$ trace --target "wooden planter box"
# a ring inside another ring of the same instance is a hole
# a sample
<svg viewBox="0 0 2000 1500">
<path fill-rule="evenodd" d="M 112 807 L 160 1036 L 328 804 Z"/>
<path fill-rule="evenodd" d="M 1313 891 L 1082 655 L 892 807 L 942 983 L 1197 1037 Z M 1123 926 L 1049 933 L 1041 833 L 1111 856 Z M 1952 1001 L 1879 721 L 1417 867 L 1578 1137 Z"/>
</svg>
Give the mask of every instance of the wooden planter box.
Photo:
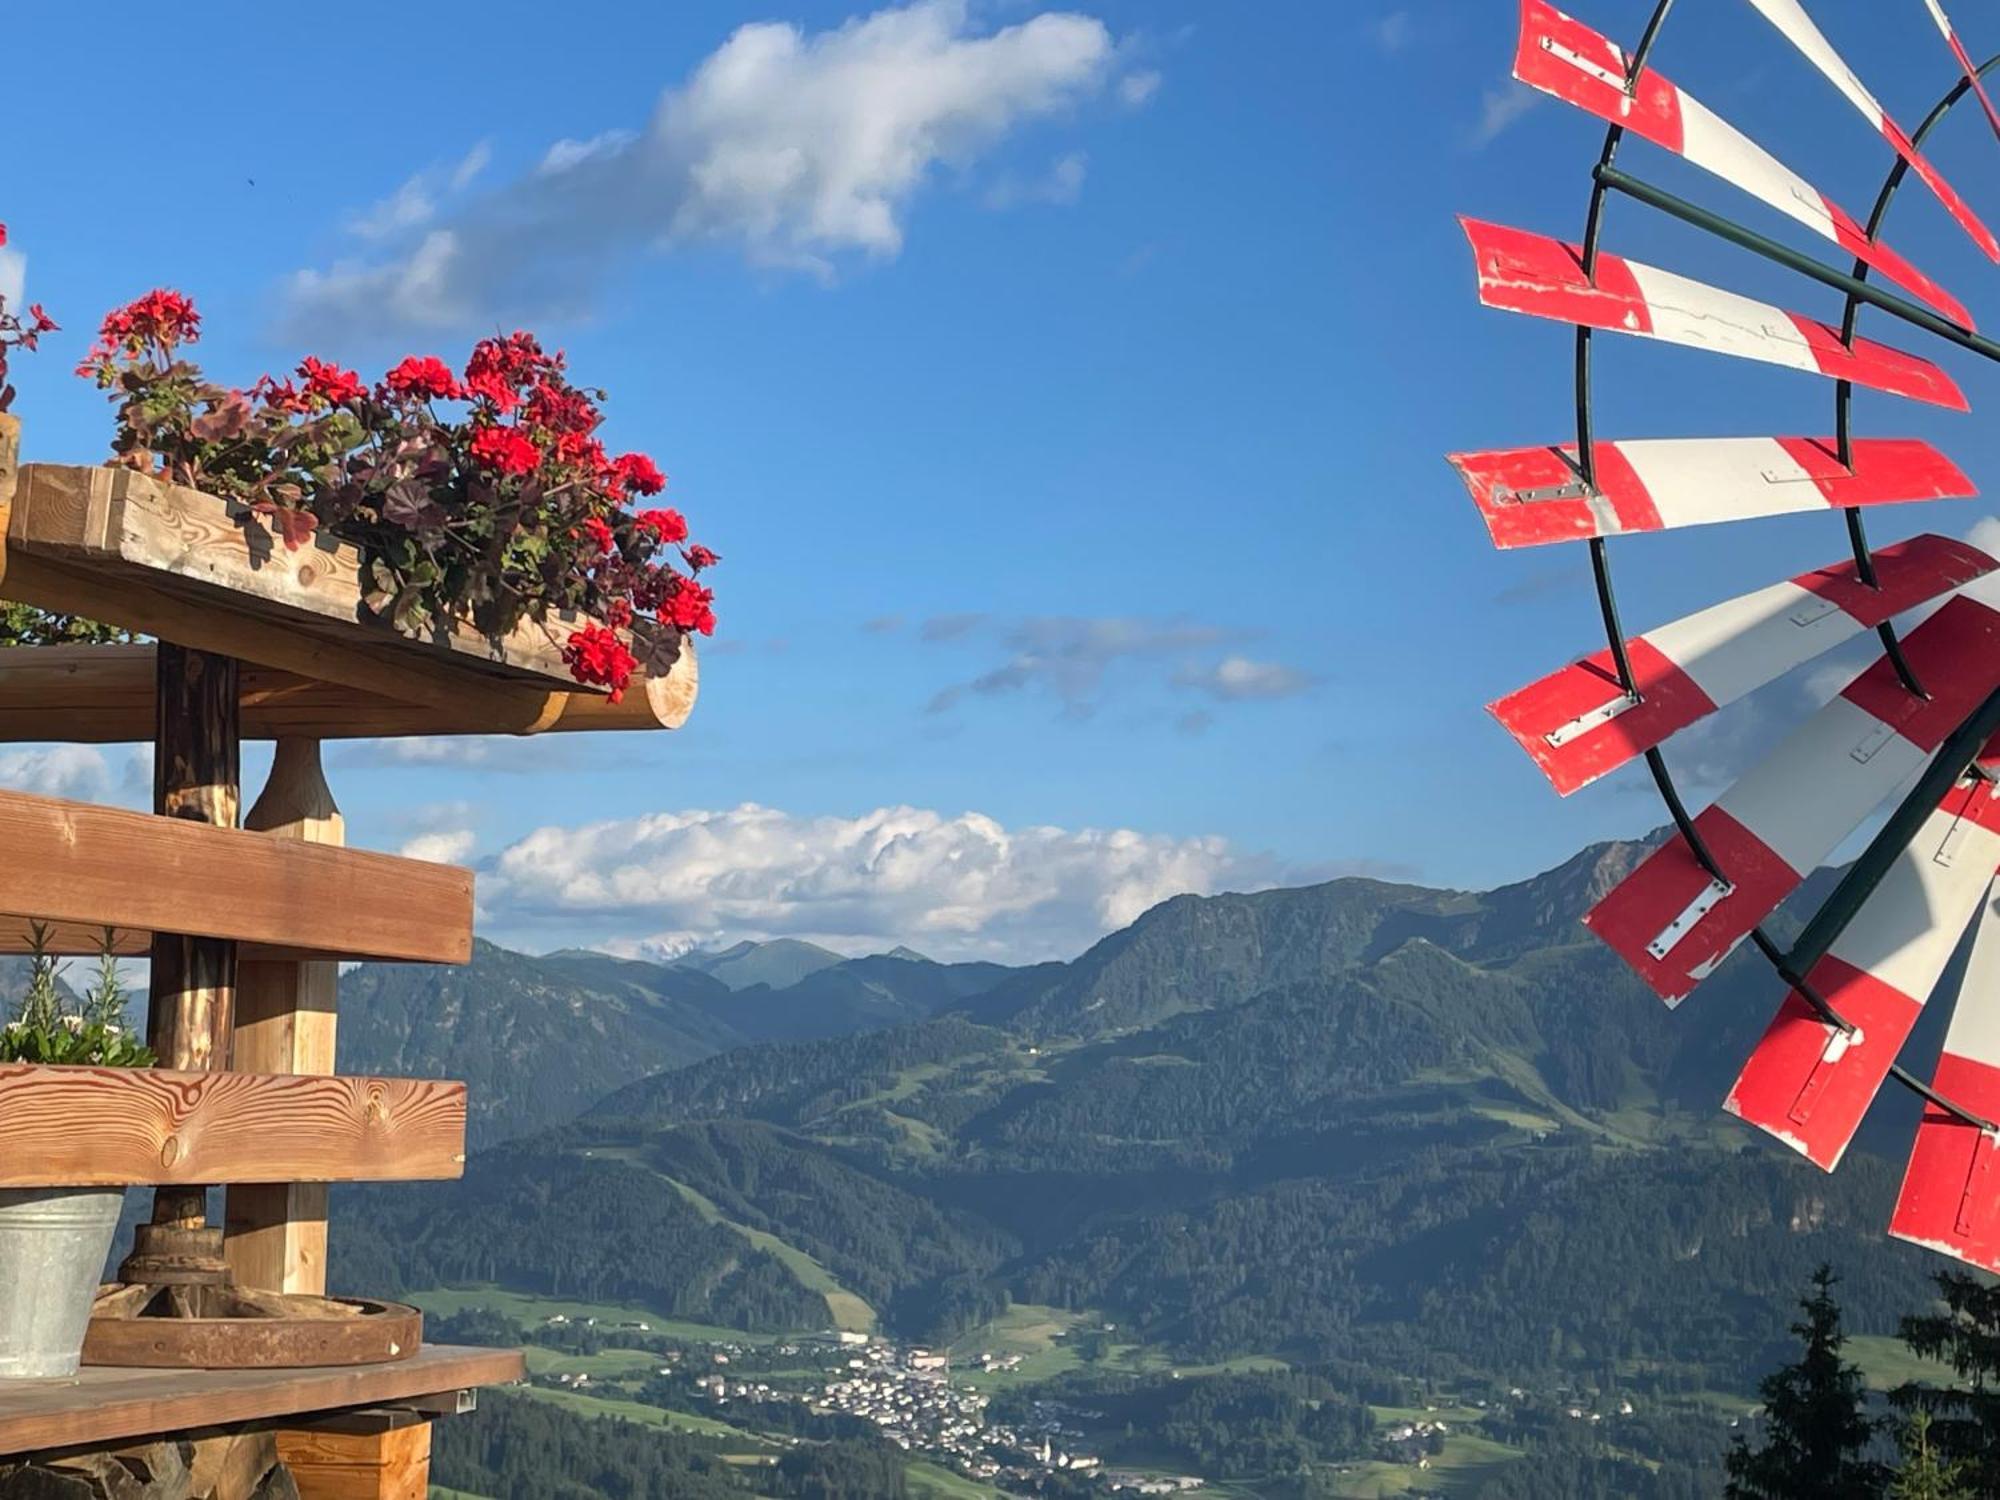
<svg viewBox="0 0 2000 1500">
<path fill-rule="evenodd" d="M 14 1188 L 298 1182 L 449 1180 L 463 1175 L 467 1092 L 463 1083 L 431 1080 L 0 1064 L 0 1187 Z"/>
<path fill-rule="evenodd" d="M 464 623 L 420 639 L 404 636 L 363 607 L 359 548 L 324 535 L 296 551 L 245 529 L 240 505 L 122 468 L 13 463 L 18 421 L 0 426 L 0 596 L 54 611 L 78 614 L 192 647 L 447 714 L 472 715 L 481 732 L 533 732 L 555 724 L 575 699 L 605 695 L 574 680 L 561 657 L 569 637 L 589 620 L 573 615 L 524 625 L 497 644 Z M 683 684 L 668 693 L 659 724 L 671 721 L 677 700 L 690 697 Z M 635 684 L 636 713 L 645 712 L 646 684 Z"/>
</svg>

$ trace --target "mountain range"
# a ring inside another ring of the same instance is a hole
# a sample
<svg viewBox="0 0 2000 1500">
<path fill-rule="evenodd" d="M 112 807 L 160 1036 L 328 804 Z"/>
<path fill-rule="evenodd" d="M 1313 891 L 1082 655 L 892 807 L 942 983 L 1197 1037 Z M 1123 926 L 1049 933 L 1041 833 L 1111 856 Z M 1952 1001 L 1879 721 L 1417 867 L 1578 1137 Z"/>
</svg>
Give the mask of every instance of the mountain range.
<svg viewBox="0 0 2000 1500">
<path fill-rule="evenodd" d="M 454 969 L 364 964 L 342 978 L 339 1059 L 344 1072 L 463 1078 L 470 1086 L 469 1139 L 478 1147 L 567 1121 L 626 1083 L 748 1045 L 819 1038 L 924 1019 L 985 989 L 1014 972 L 993 964 L 937 964 L 907 951 L 850 960 L 810 944 L 787 940 L 689 955 L 666 965 L 571 949 L 533 958 L 478 941 L 470 965 Z"/>
<path fill-rule="evenodd" d="M 353 1286 L 380 1291 L 466 1282 L 641 1304 L 678 1317 L 751 1328 L 881 1324 L 912 1336 L 947 1338 L 1013 1300 L 1099 1310 L 1135 1336 L 1193 1359 L 1258 1354 L 1414 1375 L 1505 1380 L 1611 1371 L 1734 1391 L 1784 1340 L 1792 1295 L 1821 1259 L 1839 1263 L 1858 1328 L 1882 1327 L 1924 1298 L 1935 1259 L 1884 1238 L 1900 1143 L 1913 1117 L 1908 1100 L 1888 1096 L 1839 1173 L 1829 1177 L 1716 1111 L 1732 1076 L 1781 997 L 1769 971 L 1741 955 L 1670 1013 L 1577 923 L 1647 846 L 1598 845 L 1536 878 L 1481 894 L 1351 878 L 1300 889 L 1168 901 L 1071 962 L 1014 970 L 893 956 L 816 963 L 792 985 L 731 988 L 713 972 L 567 953 L 534 960 L 486 947 L 460 975 L 359 970 L 343 992 L 343 1065 L 466 1076 L 485 1105 L 464 1182 L 340 1193 L 332 1263 Z M 801 955 L 740 951 L 717 964 L 745 977 L 799 966 Z M 1935 1051 L 1937 1017 L 1912 1046 Z"/>
</svg>

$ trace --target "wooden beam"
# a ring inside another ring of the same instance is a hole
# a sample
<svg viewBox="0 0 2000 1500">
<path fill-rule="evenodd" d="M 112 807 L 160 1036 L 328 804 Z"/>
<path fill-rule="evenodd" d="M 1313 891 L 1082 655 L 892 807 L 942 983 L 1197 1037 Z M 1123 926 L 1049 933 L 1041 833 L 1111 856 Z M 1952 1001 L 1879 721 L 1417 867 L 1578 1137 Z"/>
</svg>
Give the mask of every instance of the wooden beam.
<svg viewBox="0 0 2000 1500">
<path fill-rule="evenodd" d="M 7 569 L 7 555 L 6 534 L 10 520 L 13 496 L 17 485 L 20 420 L 9 414 L 0 414 L 0 579 L 4 579 Z"/>
<path fill-rule="evenodd" d="M 293 1182 L 445 1180 L 463 1175 L 466 1086 L 450 1081 L 0 1064 L 0 1119 L 5 1122 L 0 1153 L 0 1188 Z"/>
<path fill-rule="evenodd" d="M 0 743 L 59 741 L 75 743 L 132 743 L 152 737 L 154 646 L 57 646 L 0 650 Z M 242 668 L 242 733 L 246 739 L 312 738 L 320 740 L 525 733 L 519 713 L 493 717 L 482 704 L 451 700 L 407 703 L 346 685 L 245 662 Z M 553 719 L 536 732 L 592 732 L 676 729 L 688 721 L 698 692 L 700 667 L 692 644 L 684 642 L 679 660 L 667 676 L 639 680 L 615 706 L 603 694 L 558 692 Z"/>
<path fill-rule="evenodd" d="M 240 965 L 233 1066 L 244 1071 L 290 1075 L 331 1075 L 335 1067 L 337 963 L 320 960 L 297 962 L 245 961 Z M 263 1182 L 229 1186 L 225 1209 L 225 1255 L 237 1285 L 282 1293 L 323 1295 L 326 1288 L 327 1186 L 319 1182 Z M 265 788 L 247 816 L 245 827 L 274 836 L 330 847 L 345 845 L 344 820 L 324 779 L 317 740 L 280 739 Z"/>
<path fill-rule="evenodd" d="M 590 621 L 576 615 L 526 622 L 498 643 L 461 621 L 418 640 L 401 634 L 365 610 L 361 549 L 325 536 L 295 551 L 273 541 L 263 527 L 248 527 L 245 507 L 127 469 L 23 464 L 8 533 L 9 552 L 59 565 L 73 585 L 77 576 L 115 586 L 92 600 L 95 617 L 185 643 L 205 644 L 127 617 L 133 608 L 163 610 L 197 629 L 221 613 L 235 616 L 240 639 L 217 650 L 419 703 L 430 701 L 456 682 L 508 682 L 544 693 L 576 689 L 562 655 L 571 635 Z M 294 666 L 268 653 L 282 641 L 331 643 L 375 660 L 383 674 L 372 681 Z M 78 606 L 36 598 L 26 601 L 69 610 Z M 65 579 L 53 576 L 41 586 L 60 587 Z M 403 674 L 401 688 L 390 685 L 393 674 Z"/>
<path fill-rule="evenodd" d="M 10 541 L 4 592 L 6 599 L 111 622 L 139 632 L 316 679 L 338 682 L 395 699 L 444 706 L 498 726 L 494 732 L 529 733 L 546 724 L 557 710 L 562 695 L 544 687 L 428 669 L 420 656 L 413 665 L 392 655 L 280 629 L 229 606 L 227 599 L 188 600 L 166 590 L 134 588 L 77 567 L 26 552 Z"/>
<path fill-rule="evenodd" d="M 237 660 L 163 643 L 156 654 L 154 817 L 227 831 L 236 828 L 240 799 L 239 673 Z M 238 956 L 236 942 L 224 937 L 155 930 L 151 946 L 147 1042 L 161 1066 L 201 1072 L 229 1065 Z M 221 1231 L 208 1226 L 204 1179 L 191 1178 L 157 1188 L 150 1220 L 135 1227 L 133 1247 L 118 1270 L 123 1282 L 219 1280 L 226 1274 Z M 171 1134 L 162 1144 L 169 1159 L 179 1154 Z"/>
<path fill-rule="evenodd" d="M 0 791 L 0 908 L 86 928 L 111 927 L 231 939 L 317 955 L 463 964 L 471 958 L 472 875 L 464 869 L 48 798 Z"/>
<path fill-rule="evenodd" d="M 372 1366 L 269 1370 L 193 1370 L 85 1368 L 69 1381 L 12 1382 L 0 1406 L 0 1455 L 102 1444 L 214 1426 L 297 1417 L 357 1406 L 387 1404 L 450 1390 L 516 1381 L 525 1373 L 520 1352 L 428 1344 L 409 1359 Z"/>
<path fill-rule="evenodd" d="M 425 1500 L 428 1490 L 432 1433 L 431 1423 L 421 1422 L 371 1433 L 345 1433 L 330 1431 L 282 1430 L 277 1434 L 278 1454 L 292 1474 L 301 1500 Z"/>
</svg>

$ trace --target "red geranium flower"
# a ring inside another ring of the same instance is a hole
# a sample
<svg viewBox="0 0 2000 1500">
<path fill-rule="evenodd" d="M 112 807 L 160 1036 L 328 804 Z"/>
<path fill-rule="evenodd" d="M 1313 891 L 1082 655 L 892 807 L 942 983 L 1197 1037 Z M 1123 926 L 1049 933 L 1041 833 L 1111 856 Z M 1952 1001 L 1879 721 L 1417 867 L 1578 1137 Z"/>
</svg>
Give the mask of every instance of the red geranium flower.
<svg viewBox="0 0 2000 1500">
<path fill-rule="evenodd" d="M 462 394 L 459 381 L 449 366 L 435 356 L 409 356 L 387 372 L 383 382 L 392 391 L 400 395 L 422 399 L 458 399 Z"/>
<path fill-rule="evenodd" d="M 489 426 L 479 430 L 471 442 L 471 454 L 480 462 L 504 474 L 524 475 L 533 472 L 540 464 L 540 453 L 533 443 L 516 428 Z"/>
<path fill-rule="evenodd" d="M 169 289 L 156 289 L 124 307 L 107 314 L 101 325 L 98 339 L 78 368 L 78 374 L 95 375 L 103 382 L 108 381 L 111 362 L 118 354 L 134 359 L 151 344 L 165 358 L 177 344 L 198 342 L 200 317 L 189 297 Z"/>
<path fill-rule="evenodd" d="M 657 542 L 663 544 L 679 543 L 687 539 L 688 526 L 684 518 L 676 509 L 651 509 L 638 513 L 634 520 L 635 526 L 652 531 Z"/>
<path fill-rule="evenodd" d="M 45 311 L 41 303 L 30 304 L 29 312 L 32 322 L 32 332 L 37 335 L 59 330 L 59 326 Z M 0 244 L 4 244 L 4 226 L 0 226 Z"/>
<path fill-rule="evenodd" d="M 251 394 L 261 400 L 268 408 L 289 414 L 301 414 L 311 411 L 311 404 L 289 378 L 282 381 L 266 374 L 253 385 Z"/>
<path fill-rule="evenodd" d="M 705 546 L 696 544 L 682 550 L 682 557 L 691 570 L 697 573 L 720 562 L 721 556 Z"/>
<path fill-rule="evenodd" d="M 611 462 L 606 477 L 609 484 L 630 494 L 652 495 L 660 493 L 666 486 L 666 477 L 647 455 L 627 452 Z"/>
<path fill-rule="evenodd" d="M 504 416 L 520 404 L 522 391 L 542 372 L 560 369 L 564 363 L 560 354 L 552 359 L 544 354 L 537 340 L 529 333 L 519 331 L 505 338 L 484 340 L 475 346 L 465 370 L 464 388 L 471 397 L 490 401 Z"/>
<path fill-rule="evenodd" d="M 614 630 L 594 624 L 586 624 L 572 635 L 563 650 L 563 658 L 579 683 L 604 685 L 610 689 L 609 701 L 619 703 L 638 662 Z"/>
<path fill-rule="evenodd" d="M 318 397 L 334 405 L 360 399 L 366 392 L 366 386 L 357 374 L 311 356 L 302 361 L 297 372 L 304 381 L 306 395 Z"/>
<path fill-rule="evenodd" d="M 674 592 L 665 602 L 661 610 L 661 619 L 684 631 L 696 630 L 705 635 L 713 635 L 716 619 L 712 607 L 713 591 L 689 579 L 678 579 Z"/>
<path fill-rule="evenodd" d="M 595 542 L 600 553 L 611 553 L 615 548 L 616 544 L 614 532 L 604 517 L 594 515 L 585 518 L 579 529 L 581 533 Z"/>
<path fill-rule="evenodd" d="M 7 242 L 7 227 L 4 223 L 0 223 L 0 248 L 4 248 Z"/>
</svg>

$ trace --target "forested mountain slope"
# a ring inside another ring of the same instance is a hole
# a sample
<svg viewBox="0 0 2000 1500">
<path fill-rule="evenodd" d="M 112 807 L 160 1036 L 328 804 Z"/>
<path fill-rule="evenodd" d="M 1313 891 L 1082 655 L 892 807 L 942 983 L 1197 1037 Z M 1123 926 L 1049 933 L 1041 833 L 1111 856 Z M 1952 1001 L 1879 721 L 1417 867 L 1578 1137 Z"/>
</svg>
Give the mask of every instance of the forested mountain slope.
<svg viewBox="0 0 2000 1500">
<path fill-rule="evenodd" d="M 1536 879 L 1481 895 L 1367 881 L 1166 903 L 1071 964 L 1037 966 L 954 1002 L 941 981 L 922 1000 L 956 1010 L 890 1029 L 737 1048 L 619 1087 L 573 1122 L 476 1159 L 465 1183 L 402 1197 L 377 1228 L 341 1223 L 373 1271 L 419 1286 L 429 1279 L 494 1279 L 525 1289 L 622 1298 L 743 1326 L 775 1328 L 856 1303 L 910 1335 L 944 1336 L 1013 1299 L 1101 1309 L 1137 1337 L 1203 1358 L 1249 1353 L 1362 1362 L 1407 1373 L 1525 1375 L 1642 1363 L 1727 1390 L 1782 1336 L 1794 1290 L 1821 1258 L 1841 1263 L 1857 1319 L 1918 1304 L 1931 1258 L 1882 1237 L 1896 1170 L 1863 1149 L 1831 1178 L 1717 1113 L 1731 1076 L 1780 998 L 1769 972 L 1739 956 L 1674 1014 L 1581 929 L 1576 918 L 1643 850 L 1606 844 Z"/>
<path fill-rule="evenodd" d="M 760 970 L 751 944 L 715 956 L 717 968 L 738 980 L 804 965 L 804 978 L 780 990 L 759 981 L 735 986 L 687 961 L 659 964 L 573 950 L 532 958 L 479 941 L 469 966 L 456 969 L 364 964 L 342 979 L 339 1064 L 347 1072 L 463 1079 L 471 1088 L 470 1136 L 474 1146 L 489 1145 L 567 1121 L 624 1084 L 726 1051 L 776 1038 L 826 1037 L 923 1018 L 976 994 L 1012 971 L 986 964 L 947 965 L 887 955 L 819 964 L 784 950 Z"/>
</svg>

